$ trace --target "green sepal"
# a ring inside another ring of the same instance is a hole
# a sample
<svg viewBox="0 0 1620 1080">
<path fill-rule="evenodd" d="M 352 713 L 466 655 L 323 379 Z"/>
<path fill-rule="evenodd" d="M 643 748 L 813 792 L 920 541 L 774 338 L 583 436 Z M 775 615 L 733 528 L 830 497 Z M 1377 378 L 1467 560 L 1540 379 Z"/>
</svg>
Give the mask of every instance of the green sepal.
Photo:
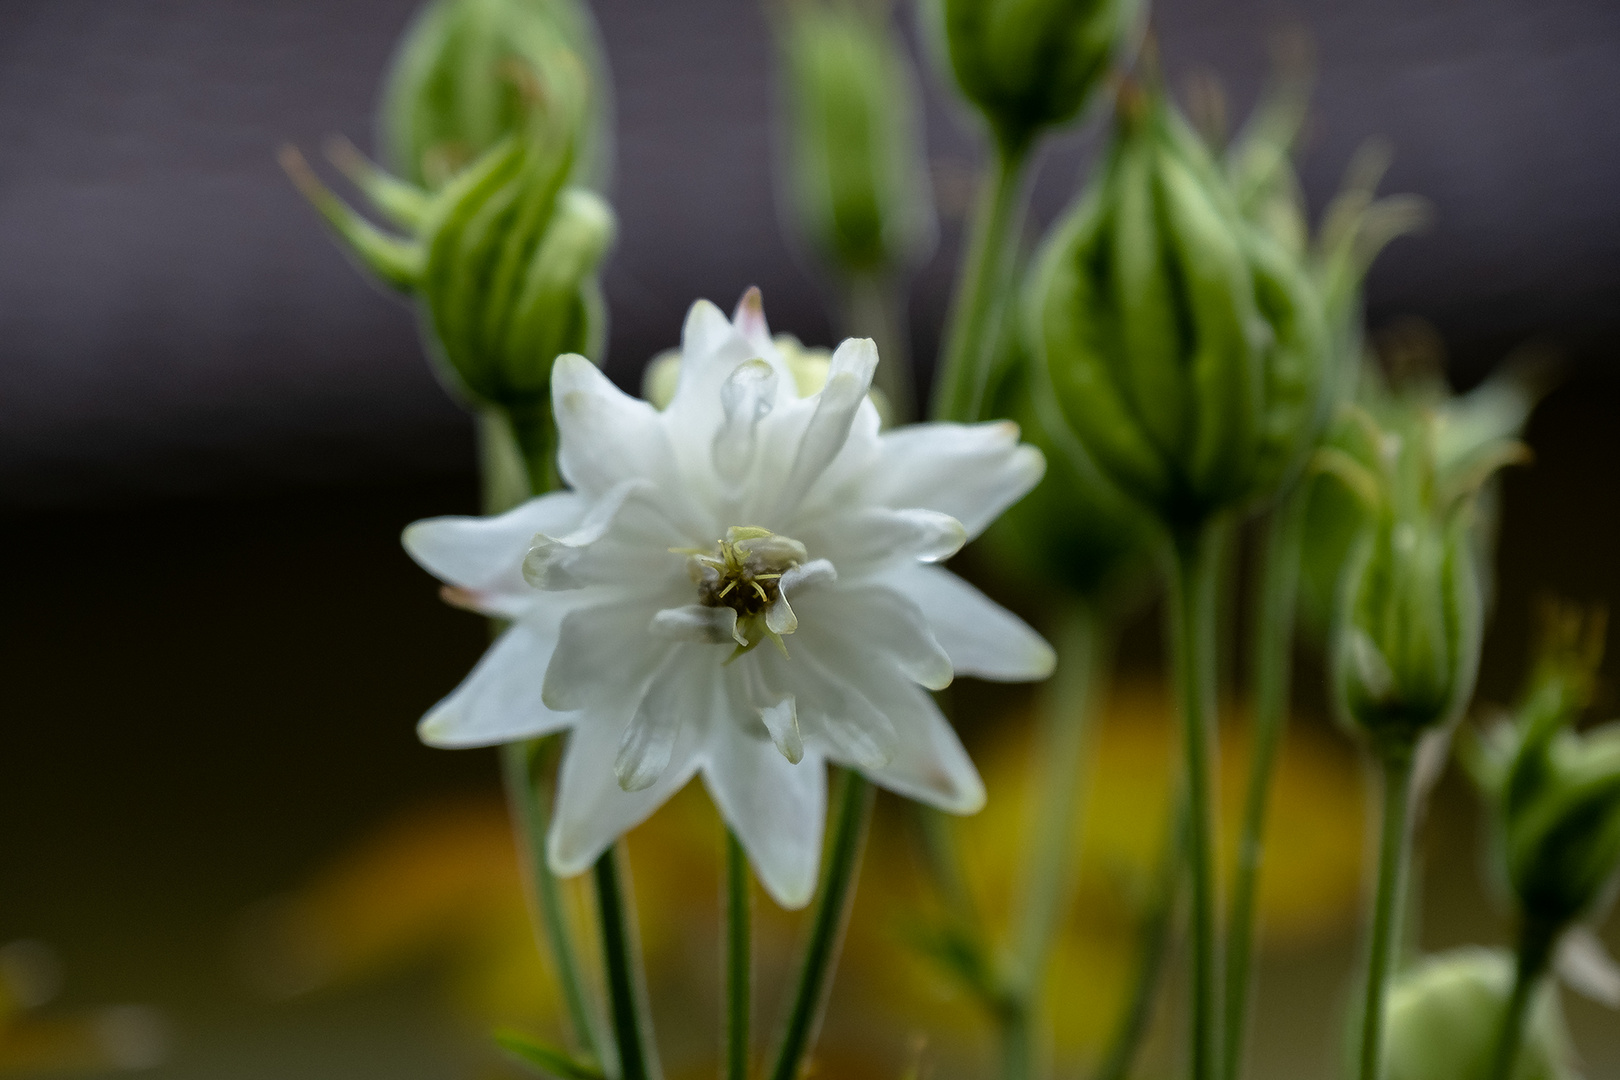
<svg viewBox="0 0 1620 1080">
<path fill-rule="evenodd" d="M 388 234 L 362 217 L 318 179 L 295 148 L 287 147 L 280 154 L 281 163 L 303 196 L 321 215 L 336 236 L 367 270 L 387 285 L 404 292 L 410 292 L 419 284 L 423 270 L 424 251 L 419 243 Z"/>
<path fill-rule="evenodd" d="M 602 1069 L 567 1052 L 515 1031 L 505 1029 L 494 1032 L 493 1037 L 497 1044 L 515 1059 L 556 1080 L 608 1080 Z"/>
</svg>

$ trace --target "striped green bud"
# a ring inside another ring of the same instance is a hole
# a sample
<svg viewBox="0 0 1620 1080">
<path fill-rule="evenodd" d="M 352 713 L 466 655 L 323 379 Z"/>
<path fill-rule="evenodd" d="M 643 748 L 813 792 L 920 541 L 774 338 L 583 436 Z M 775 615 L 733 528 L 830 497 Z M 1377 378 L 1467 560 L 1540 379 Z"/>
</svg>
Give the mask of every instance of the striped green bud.
<svg viewBox="0 0 1620 1080">
<path fill-rule="evenodd" d="M 1367 731 L 1379 753 L 1409 753 L 1424 731 L 1451 723 L 1467 705 L 1477 673 L 1485 602 L 1473 518 L 1479 488 L 1502 466 L 1524 458 L 1524 446 L 1504 437 L 1469 444 L 1465 453 L 1448 446 L 1442 414 L 1416 395 L 1386 402 L 1378 415 L 1367 409 L 1349 410 L 1332 445 L 1317 454 L 1317 466 L 1341 482 L 1358 503 L 1362 519 L 1358 535 L 1340 569 L 1332 648 L 1335 699 L 1342 716 Z"/>
<path fill-rule="evenodd" d="M 1273 495 L 1312 449 L 1321 425 L 1324 324 L 1317 291 L 1298 261 L 1239 213 L 1225 177 L 1206 148 L 1165 100 L 1130 94 L 1099 174 L 1043 244 L 1026 295 L 1027 335 L 1071 430 L 1106 476 L 1175 532 L 1195 528 L 1212 516 Z"/>
<path fill-rule="evenodd" d="M 1143 0 L 932 0 L 922 9 L 962 96 L 983 115 L 1002 150 L 1017 153 L 1027 150 L 1042 129 L 1063 125 L 1075 117 L 1102 83 L 1123 44 L 1137 33 L 1146 11 Z"/>
<path fill-rule="evenodd" d="M 408 239 L 377 229 L 324 187 L 293 150 L 283 156 L 290 173 L 356 258 L 377 276 L 416 298 L 443 374 L 476 407 L 496 406 L 508 411 L 522 438 L 525 426 L 545 426 L 552 362 L 561 353 L 600 354 L 606 319 L 596 273 L 615 233 L 613 213 L 604 201 L 588 190 L 566 184 L 572 160 L 566 145 L 537 122 L 539 130 L 505 138 L 433 195 L 387 175 L 360 159 L 351 147 L 338 160 L 379 211 L 410 233 Z"/>
<path fill-rule="evenodd" d="M 1352 368 L 1360 382 L 1357 406 L 1341 413 L 1329 434 L 1330 461 L 1345 453 L 1374 474 L 1380 466 L 1366 435 L 1364 420 L 1368 415 L 1377 423 L 1410 426 L 1421 413 L 1430 417 L 1436 468 L 1460 483 L 1499 452 L 1522 453 L 1515 441 L 1547 384 L 1543 375 L 1531 367 L 1509 367 L 1464 395 L 1453 395 L 1438 371 L 1438 360 L 1427 370 L 1421 367 L 1406 373 L 1398 389 L 1387 388 L 1374 365 L 1357 361 Z M 1366 502 L 1337 478 L 1321 474 L 1312 480 L 1303 538 L 1301 572 L 1301 614 L 1307 626 L 1320 634 L 1332 627 L 1342 569 L 1373 517 Z M 1488 573 L 1496 529 L 1494 480 L 1481 480 L 1478 498 L 1470 516 L 1475 557 L 1488 598 L 1491 583 Z M 1427 346 L 1420 337 L 1402 348 L 1407 363 L 1420 361 Z"/>
<path fill-rule="evenodd" d="M 920 131 L 921 119 L 913 71 L 903 45 L 889 23 L 888 4 L 882 0 L 807 0 L 786 6 L 778 35 L 782 54 L 782 95 L 785 108 L 785 198 L 799 231 L 817 255 L 846 275 L 882 276 L 922 260 L 934 244 L 936 226 Z"/>
<path fill-rule="evenodd" d="M 594 26 L 586 7 L 577 0 L 432 0 L 419 12 L 399 46 L 390 69 L 380 109 L 379 128 L 390 164 L 401 177 L 420 187 L 436 190 L 505 138 L 531 127 L 533 114 L 542 110 L 575 146 L 573 181 L 595 187 L 605 178 L 608 162 L 608 84 Z"/>
<path fill-rule="evenodd" d="M 999 517 L 978 543 L 985 571 L 1047 603 L 1055 586 L 1072 597 L 1105 607 L 1131 597 L 1149 565 L 1146 556 L 1151 549 L 1151 521 L 1102 474 L 1065 422 L 1045 381 L 1045 372 L 1031 362 L 1026 348 L 1017 348 L 988 413 L 1018 423 L 1023 441 L 1040 449 L 1048 464 L 1041 483 Z"/>
</svg>

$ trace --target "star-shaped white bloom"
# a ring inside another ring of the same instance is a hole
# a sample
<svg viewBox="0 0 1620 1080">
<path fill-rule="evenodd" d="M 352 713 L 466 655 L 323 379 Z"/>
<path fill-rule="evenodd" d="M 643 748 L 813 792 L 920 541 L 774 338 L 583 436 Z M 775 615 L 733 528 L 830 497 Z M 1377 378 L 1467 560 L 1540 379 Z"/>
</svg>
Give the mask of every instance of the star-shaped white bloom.
<svg viewBox="0 0 1620 1080">
<path fill-rule="evenodd" d="M 557 874 L 578 873 L 698 773 L 774 899 L 788 908 L 806 904 L 816 881 L 825 813 L 827 761 L 851 766 L 888 789 L 959 814 L 978 810 L 985 795 L 976 770 L 927 691 L 945 687 L 957 673 L 1010 682 L 1049 675 L 1053 652 L 1027 625 L 939 565 L 1039 481 L 1045 463 L 1011 423 L 915 425 L 883 434 L 867 392 L 878 357 L 870 340 L 848 340 L 834 353 L 824 388 L 801 399 L 751 290 L 731 323 L 707 301 L 694 304 L 684 327 L 678 388 L 666 411 L 624 394 L 585 358 L 559 357 L 551 379 L 562 475 L 572 490 L 540 496 L 497 518 L 437 518 L 409 526 L 403 539 L 410 554 L 476 609 L 512 623 L 463 683 L 421 720 L 422 740 L 444 747 L 491 745 L 569 729 L 547 853 Z"/>
</svg>

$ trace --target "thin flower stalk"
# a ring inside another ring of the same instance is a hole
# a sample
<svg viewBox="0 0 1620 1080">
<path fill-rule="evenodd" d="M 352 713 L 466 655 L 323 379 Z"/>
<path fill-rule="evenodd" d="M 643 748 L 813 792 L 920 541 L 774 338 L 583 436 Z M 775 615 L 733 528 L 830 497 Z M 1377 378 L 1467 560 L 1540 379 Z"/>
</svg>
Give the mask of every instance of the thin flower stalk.
<svg viewBox="0 0 1620 1080">
<path fill-rule="evenodd" d="M 1287 718 L 1291 676 L 1293 634 L 1300 570 L 1300 550 L 1309 486 L 1300 482 L 1271 513 L 1265 526 L 1254 635 L 1255 695 L 1251 758 L 1227 930 L 1223 1080 L 1238 1080 L 1242 1070 L 1256 925 L 1256 910 L 1269 802 L 1279 750 Z"/>
<path fill-rule="evenodd" d="M 725 995 L 724 1036 L 724 1080 L 747 1080 L 749 1071 L 752 997 L 751 914 L 752 903 L 746 854 L 735 834 L 728 828 L 725 833 L 725 929 L 724 989 Z"/>
<path fill-rule="evenodd" d="M 588 992 L 578 955 L 575 935 L 565 908 L 558 879 L 549 867 L 546 850 L 549 810 L 554 793 L 551 762 L 542 761 L 547 746 L 555 738 L 512 741 L 499 746 L 504 787 L 524 866 L 532 918 L 553 968 L 577 1045 L 598 1062 L 605 1061 L 601 1022 Z M 551 487 L 551 466 L 526 462 L 506 415 L 491 408 L 479 415 L 480 471 L 486 513 L 500 513 Z"/>
<path fill-rule="evenodd" d="M 1186 849 L 1190 884 L 1190 1055 L 1192 1080 L 1210 1080 L 1216 1075 L 1219 1059 L 1218 1029 L 1220 984 L 1216 873 L 1214 858 L 1214 802 L 1212 752 L 1216 727 L 1216 669 L 1215 612 L 1222 529 L 1217 522 L 1175 539 L 1171 583 L 1171 653 L 1180 714 L 1188 820 Z"/>
<path fill-rule="evenodd" d="M 614 844 L 597 859 L 593 872 L 601 934 L 602 951 L 618 1067 L 617 1080 L 661 1080 L 662 1074 L 652 1029 L 631 897 L 621 844 Z"/>
<path fill-rule="evenodd" d="M 1415 753 L 1409 745 L 1403 750 L 1388 747 L 1379 756 L 1383 787 L 1377 883 L 1369 942 L 1358 1073 L 1359 1080 L 1380 1080 L 1384 1070 L 1383 1035 L 1386 1022 L 1386 1002 L 1401 931 L 1401 920 L 1409 861 L 1410 829 L 1410 801 Z"/>
<path fill-rule="evenodd" d="M 1537 986 L 1552 960 L 1558 937 L 1556 929 L 1539 920 L 1527 920 L 1520 932 L 1513 990 L 1502 1019 L 1493 1060 L 1490 1080 L 1510 1080 L 1519 1056 L 1529 1007 Z"/>
<path fill-rule="evenodd" d="M 505 789 L 525 867 L 532 918 L 554 970 L 577 1046 L 598 1062 L 603 1060 L 603 1042 L 597 1017 L 587 991 L 558 881 L 546 865 L 545 837 L 551 792 L 544 761 L 546 739 L 506 743 L 499 749 Z"/>
<path fill-rule="evenodd" d="M 841 770 L 830 846 L 811 917 L 811 923 L 781 1040 L 769 1076 L 771 1080 L 797 1080 L 820 1027 L 854 896 L 854 889 L 874 797 L 872 785 L 855 770 Z"/>
<path fill-rule="evenodd" d="M 1030 157 L 1027 148 L 998 148 L 974 210 L 967 250 L 963 260 L 940 355 L 932 412 L 934 418 L 968 422 L 980 420 L 986 399 L 1003 310 L 1014 271 L 1015 258 L 1027 201 L 1025 178 Z"/>
</svg>

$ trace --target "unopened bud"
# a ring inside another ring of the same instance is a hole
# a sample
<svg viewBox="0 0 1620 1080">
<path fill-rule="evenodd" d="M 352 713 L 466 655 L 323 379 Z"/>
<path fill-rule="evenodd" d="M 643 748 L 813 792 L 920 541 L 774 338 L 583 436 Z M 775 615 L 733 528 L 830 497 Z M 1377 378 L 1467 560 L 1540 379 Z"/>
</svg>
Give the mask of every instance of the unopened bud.
<svg viewBox="0 0 1620 1080">
<path fill-rule="evenodd" d="M 1317 293 L 1302 266 L 1238 212 L 1226 179 L 1204 146 L 1166 101 L 1137 94 L 1127 108 L 1099 176 L 1048 239 L 1037 261 L 1027 296 L 1028 335 L 1069 426 L 1105 475 L 1175 532 L 1196 527 L 1214 514 L 1273 495 L 1313 447 L 1321 426 L 1321 377 L 1326 335 Z"/>
<path fill-rule="evenodd" d="M 1380 753 L 1408 753 L 1425 731 L 1449 724 L 1466 708 L 1477 675 L 1485 601 L 1473 516 L 1478 491 L 1501 466 L 1525 459 L 1524 446 L 1508 438 L 1483 440 L 1458 459 L 1441 454 L 1440 412 L 1418 393 L 1381 401 L 1378 408 L 1348 411 L 1331 446 L 1317 454 L 1317 467 L 1340 481 L 1360 505 L 1360 534 L 1340 568 L 1333 645 L 1334 694 L 1342 714 L 1366 731 Z"/>
<path fill-rule="evenodd" d="M 932 20 L 935 39 L 941 44 L 961 94 L 985 117 L 1003 152 L 1024 152 L 1043 128 L 1062 125 L 1075 117 L 1103 81 L 1122 46 L 1136 35 L 1147 5 L 1139 0 L 932 0 L 924 10 Z"/>
<path fill-rule="evenodd" d="M 816 0 L 786 6 L 780 36 L 784 65 L 787 200 L 799 229 L 816 253 L 846 275 L 883 275 L 922 260 L 934 243 L 935 224 L 926 163 L 922 153 L 915 77 L 904 48 L 888 21 L 888 5 L 878 0 L 857 4 L 842 0 Z"/>
<path fill-rule="evenodd" d="M 542 132 L 508 137 L 431 195 L 362 162 L 352 150 L 339 161 L 377 208 L 414 234 L 407 240 L 372 226 L 318 182 L 295 151 L 283 156 L 296 181 L 360 262 L 388 283 L 414 296 L 422 308 L 445 375 L 477 406 L 499 406 L 519 424 L 544 423 L 552 362 L 564 352 L 600 355 L 605 320 L 596 274 L 614 235 L 614 215 L 602 199 L 586 189 L 566 185 L 571 160 L 566 143 L 560 147 Z"/>
<path fill-rule="evenodd" d="M 381 107 L 380 128 L 391 165 L 408 181 L 434 191 L 503 139 L 527 128 L 535 112 L 545 112 L 575 148 L 573 181 L 590 185 L 601 183 L 607 169 L 607 82 L 593 23 L 585 6 L 575 0 L 432 0 L 419 13 L 399 46 L 390 71 Z"/>
</svg>

